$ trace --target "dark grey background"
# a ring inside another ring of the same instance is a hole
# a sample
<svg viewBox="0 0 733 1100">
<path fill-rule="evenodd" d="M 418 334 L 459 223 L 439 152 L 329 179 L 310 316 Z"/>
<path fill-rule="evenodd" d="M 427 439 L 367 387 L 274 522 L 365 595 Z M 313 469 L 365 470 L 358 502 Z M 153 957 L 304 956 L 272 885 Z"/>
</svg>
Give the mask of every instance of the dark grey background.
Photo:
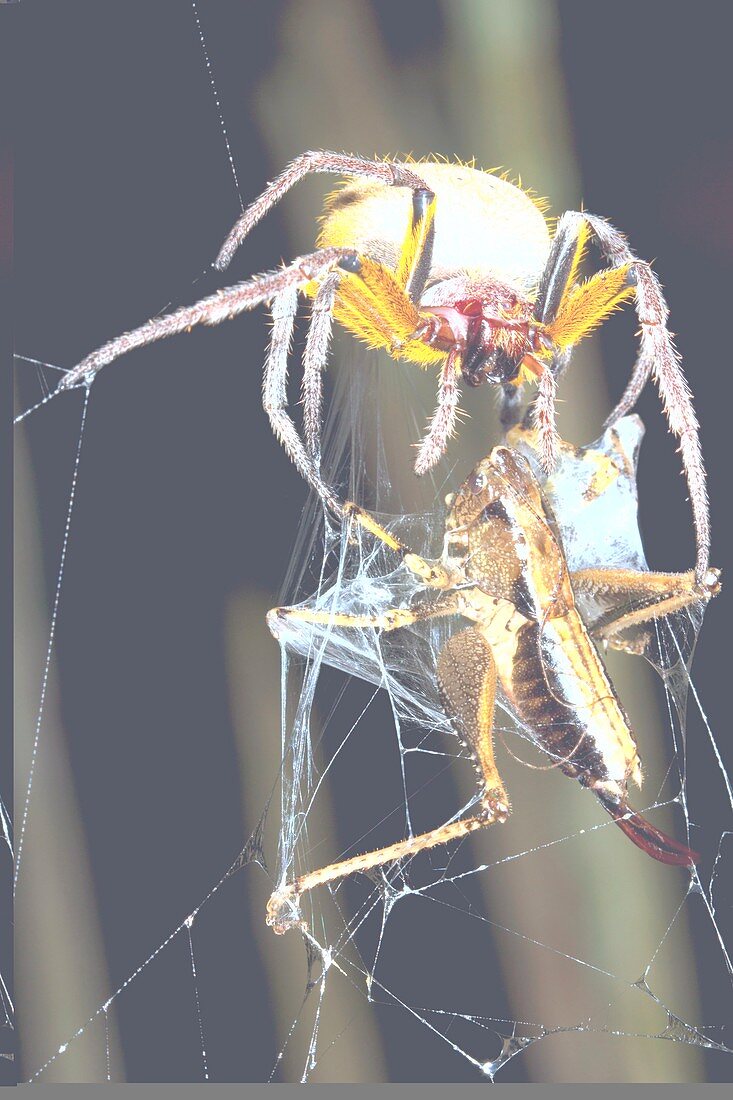
<svg viewBox="0 0 733 1100">
<path fill-rule="evenodd" d="M 259 405 L 259 370 L 268 333 L 262 312 L 142 352 L 103 373 L 93 387 L 57 641 L 63 718 L 113 989 L 206 892 L 242 844 L 242 817 L 256 818 L 269 792 L 251 790 L 243 812 L 228 701 L 222 621 L 231 594 L 246 585 L 274 603 L 289 560 L 305 489 L 271 434 Z M 204 284 L 192 287 L 239 210 L 189 4 L 160 0 L 156 4 L 25 3 L 17 180 L 17 351 L 68 367 L 95 346 L 173 301 L 188 301 Z M 725 566 L 729 549 L 730 281 L 733 236 L 730 56 L 724 4 L 588 4 L 560 0 L 561 58 L 586 207 L 609 217 L 662 275 L 701 421 L 713 506 L 713 562 Z M 254 935 L 243 899 L 256 867 L 231 880 L 203 929 L 199 965 L 210 1063 L 217 1081 L 265 1079 L 279 1047 L 263 965 L 256 951 L 241 948 Z M 279 58 L 288 2 L 201 3 L 200 7 L 243 195 L 252 198 L 276 171 L 256 109 L 260 83 Z M 128 1080 L 198 1080 L 201 1072 L 187 967 L 181 941 L 144 975 L 145 989 L 120 1004 L 118 1023 Z M 655 393 L 650 388 L 639 406 L 649 432 L 640 479 L 648 559 L 658 568 L 686 568 L 694 553 L 688 513 Z M 53 403 L 28 421 L 48 599 L 53 595 L 81 401 L 75 393 Z M 450 28 L 451 4 L 366 2 L 385 50 L 396 66 L 435 67 Z M 402 1016 L 390 1011 L 378 1014 L 390 1080 L 476 1080 L 469 1066 Z M 696 684 L 724 748 L 728 724 L 728 609 L 725 595 L 709 611 L 696 664 Z M 235 277 L 272 267 L 295 248 L 278 209 L 236 258 Z M 607 362 L 628 363 L 634 326 L 630 317 L 599 334 Z M 702 974 L 722 969 L 702 914 L 692 915 Z M 713 979 L 703 985 L 703 1019 L 719 1023 L 722 988 Z M 38 399 L 38 384 L 33 368 L 20 367 L 20 407 Z M 713 771 L 696 776 L 694 816 L 705 824 L 700 793 L 715 782 Z M 706 1070 L 710 1080 L 730 1079 L 730 1061 L 710 1054 Z M 466 89 L 465 112 L 473 117 L 511 104 L 486 104 Z M 504 1081 L 526 1079 L 526 1061 L 517 1057 L 504 1071 Z M 312 70 L 299 91 L 307 104 L 320 75 Z M 255 623 L 262 646 L 277 655 L 262 622 Z M 72 1034 L 77 1018 L 59 1024 L 59 1042 Z M 609 384 L 619 394 L 625 376 L 618 370 Z M 694 722 L 689 752 L 705 732 Z M 471 148 L 433 150 L 468 157 Z M 324 56 L 340 43 L 323 39 Z"/>
</svg>

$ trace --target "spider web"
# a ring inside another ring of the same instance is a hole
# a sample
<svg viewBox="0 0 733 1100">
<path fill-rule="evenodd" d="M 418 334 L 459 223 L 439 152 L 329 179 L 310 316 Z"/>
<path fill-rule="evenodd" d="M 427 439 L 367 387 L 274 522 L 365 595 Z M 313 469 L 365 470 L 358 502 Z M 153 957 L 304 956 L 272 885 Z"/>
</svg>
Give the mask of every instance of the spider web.
<svg viewBox="0 0 733 1100">
<path fill-rule="evenodd" d="M 456 1078 L 509 1080 L 516 1065 L 547 1043 L 562 1044 L 566 1080 L 572 1079 L 580 1045 L 603 1036 L 653 1049 L 662 1040 L 728 1054 L 725 1012 L 691 1011 L 672 978 L 688 922 L 694 935 L 698 984 L 710 1003 L 730 1005 L 730 965 L 724 921 L 730 878 L 730 783 L 722 761 L 713 786 L 703 759 L 721 756 L 687 671 L 701 622 L 687 614 L 660 626 L 651 652 L 668 721 L 663 749 L 634 804 L 682 839 L 687 830 L 703 857 L 698 878 L 649 863 L 641 892 L 628 890 L 628 867 L 643 859 L 604 817 L 589 794 L 545 765 L 526 737 L 503 712 L 498 715 L 498 754 L 515 806 L 510 823 L 463 844 L 426 853 L 411 862 L 315 891 L 302 904 L 308 931 L 271 941 L 288 960 L 290 1024 L 281 1030 L 269 1069 L 276 1076 L 294 1047 L 303 1080 L 329 1075 L 329 1061 L 349 1030 L 365 1028 L 368 1015 L 399 1037 L 404 1077 L 420 1079 L 432 1048 L 445 1048 Z M 311 630 L 290 641 L 282 657 L 282 764 L 276 789 L 261 791 L 262 821 L 235 860 L 220 848 L 206 850 L 207 887 L 197 875 L 169 901 L 166 919 L 150 906 L 144 891 L 118 925 L 126 949 L 116 956 L 109 985 L 80 1012 L 60 1012 L 48 1052 L 25 1067 L 31 1080 L 74 1074 L 65 1068 L 79 1045 L 94 1047 L 109 1079 L 122 1071 L 113 1033 L 126 1015 L 142 1017 L 152 971 L 169 994 L 164 1011 L 178 1040 L 168 1043 L 157 1028 L 147 1040 L 157 1047 L 163 1075 L 219 1076 L 216 1052 L 247 1030 L 239 1007 L 217 1015 L 214 1004 L 223 964 L 211 951 L 222 909 L 235 912 L 257 876 L 266 893 L 282 878 L 438 825 L 468 811 L 475 797 L 472 767 L 443 712 L 435 689 L 434 662 L 450 625 L 441 622 L 387 635 Z M 444 465 L 436 480 L 436 501 L 428 511 L 405 515 L 405 504 L 381 428 L 386 408 L 403 400 L 407 435 L 417 439 L 421 420 L 414 393 L 398 394 L 373 365 L 342 363 L 325 449 L 327 474 L 419 552 L 438 554 L 442 524 L 441 496 L 464 476 Z M 41 768 L 56 730 L 47 718 L 54 691 L 54 660 L 67 648 L 62 628 L 76 612 L 76 583 L 68 595 L 67 550 L 74 550 L 88 434 L 94 430 L 99 383 L 73 407 L 52 400 L 55 367 L 21 358 L 28 426 L 50 443 L 64 420 L 50 506 L 58 535 L 49 588 L 50 627 L 32 689 L 31 754 Z M 281 600 L 343 610 L 388 606 L 411 599 L 416 587 L 385 550 L 355 529 L 333 530 L 312 501 L 301 520 Z M 21 783 L 18 889 L 33 867 L 33 822 L 40 799 L 32 763 Z M 590 552 L 597 553 L 600 531 L 621 532 L 615 560 L 632 562 L 640 549 L 637 529 L 615 501 L 603 526 L 591 529 Z M 237 957 L 238 994 L 244 996 L 255 941 L 241 932 L 239 940 L 227 941 L 226 963 Z M 556 1015 L 535 1011 L 533 983 L 573 991 Z M 344 985 L 355 991 L 364 1009 L 354 1023 L 331 1009 Z M 169 869 L 176 855 L 145 832 L 157 871 Z M 561 487 L 557 511 L 571 534 L 580 531 Z M 202 824 L 216 809 L 217 789 L 191 812 Z M 125 790 L 134 807 L 115 824 L 119 832 L 134 825 L 135 787 Z M 326 828 L 320 804 L 331 799 L 338 832 Z M 28 367 L 37 375 L 37 393 L 28 398 Z M 100 734 L 109 722 L 109 703 L 99 713 Z M 180 1013 L 171 1006 L 181 989 L 186 994 Z M 608 915 L 619 935 L 607 939 Z M 196 1051 L 192 1069 L 183 1048 Z"/>
<path fill-rule="evenodd" d="M 304 919 L 302 930 L 321 991 L 337 975 L 366 985 L 370 999 L 408 1012 L 480 1072 L 494 1079 L 512 1058 L 540 1039 L 571 1033 L 668 1039 L 726 1051 L 721 1022 L 711 1028 L 684 1019 L 656 990 L 665 988 L 665 967 L 675 965 L 673 943 L 689 898 L 701 899 L 730 977 L 731 963 L 715 913 L 729 834 L 714 845 L 708 880 L 695 871 L 660 924 L 663 934 L 633 980 L 626 971 L 625 949 L 602 965 L 596 953 L 576 954 L 546 933 L 568 915 L 563 897 L 544 898 L 541 907 L 529 903 L 516 927 L 502 926 L 492 915 L 487 893 L 512 889 L 511 876 L 522 863 L 544 858 L 579 864 L 578 847 L 602 847 L 612 860 L 601 877 L 611 899 L 623 890 L 624 872 L 613 849 L 615 830 L 580 804 L 574 789 L 557 791 L 581 811 L 582 824 L 567 814 L 564 831 L 548 837 L 542 817 L 536 817 L 527 848 L 496 826 L 478 841 L 458 843 L 369 871 L 358 885 L 346 880 L 304 896 L 293 920 Z M 284 756 L 277 882 L 285 882 L 313 869 L 474 813 L 479 798 L 471 782 L 471 763 L 444 712 L 436 686 L 436 656 L 456 623 L 437 620 L 386 633 L 375 629 L 343 629 L 331 623 L 277 622 L 277 633 L 283 650 Z M 565 455 L 545 492 L 554 512 L 570 568 L 647 568 L 638 531 L 636 481 L 618 454 L 618 439 L 635 466 L 644 426 L 637 417 L 628 417 L 589 449 Z M 407 606 L 424 589 L 387 547 L 353 523 L 336 532 L 326 522 L 322 543 L 297 550 L 294 561 L 305 560 L 310 568 L 294 572 L 286 589 L 288 596 L 316 587 L 298 606 L 323 613 L 375 616 L 390 608 Z M 688 804 L 686 729 L 689 670 L 704 612 L 698 606 L 660 620 L 644 641 L 645 656 L 660 678 L 667 705 L 670 741 L 663 769 L 645 785 L 644 813 L 674 805 L 676 826 L 700 836 Z M 605 987 L 598 1010 L 571 1022 L 565 1015 L 535 1023 L 517 1019 L 496 989 L 486 990 L 488 956 L 508 938 L 551 956 L 556 981 L 574 983 L 595 1003 L 595 983 Z M 321 679 L 331 668 L 374 685 L 388 698 L 391 731 L 386 748 L 403 797 L 383 777 L 383 763 L 370 767 L 368 755 L 384 751 L 384 740 L 362 712 L 355 723 L 341 722 L 339 738 L 330 744 L 313 716 Z M 335 851 L 308 827 L 325 777 L 350 791 L 349 807 L 360 807 L 353 775 L 366 787 L 370 814 L 355 828 L 353 842 Z M 436 557 L 440 551 L 441 509 L 426 515 L 376 515 L 387 529 L 418 553 Z M 544 771 L 532 748 L 532 731 L 520 728 L 501 699 L 496 734 L 512 758 Z M 595 471 L 587 453 L 614 458 L 621 472 L 611 487 L 589 506 L 586 491 Z M 415 933 L 414 971 L 392 979 L 393 951 L 405 951 L 410 928 Z M 446 778 L 447 766 L 466 773 L 462 801 Z M 393 494 L 382 474 L 376 481 L 377 501 Z M 590 906 L 597 881 L 575 900 Z M 368 497 L 368 485 L 357 477 L 355 499 Z M 550 768 L 542 783 L 567 784 Z M 355 762 L 347 757 L 356 737 L 367 743 L 354 751 Z M 365 468 L 352 449 L 350 470 Z M 540 477 L 536 454 L 523 444 Z M 730 799 L 729 779 L 722 770 L 722 785 Z M 414 976 L 429 973 L 427 989 Z M 436 975 L 445 983 L 445 991 L 435 991 Z M 319 1048 L 316 1025 L 311 1049 Z M 590 621 L 593 609 L 580 603 Z"/>
<path fill-rule="evenodd" d="M 497 712 L 498 755 L 515 805 L 510 822 L 471 839 L 314 891 L 302 899 L 303 930 L 287 937 L 304 943 L 307 983 L 293 969 L 293 1021 L 272 1068 L 274 1074 L 291 1046 L 304 1050 L 302 1080 L 321 1072 L 342 1030 L 328 1012 L 338 983 L 349 983 L 376 1015 L 399 1013 L 480 1075 L 501 1079 L 510 1061 L 541 1040 L 606 1035 L 672 1041 L 727 1053 L 724 1019 L 702 1021 L 664 993 L 677 958 L 679 929 L 693 908 L 730 979 L 725 930 L 718 916 L 729 870 L 729 832 L 721 832 L 719 818 L 703 830 L 695 815 L 695 765 L 701 753 L 719 750 L 701 709 L 710 742 L 687 751 L 687 701 L 692 687 L 689 668 L 703 615 L 698 611 L 680 613 L 657 625 L 646 654 L 658 674 L 668 712 L 668 742 L 634 807 L 657 820 L 655 809 L 673 808 L 671 832 L 703 851 L 703 862 L 693 876 L 648 862 L 649 899 L 624 896 L 628 861 L 643 859 L 599 812 L 591 796 L 547 765 L 505 709 Z M 184 940 L 204 1076 L 209 1079 L 205 1011 L 199 991 L 202 969 L 194 939 L 203 911 L 238 878 L 270 866 L 273 885 L 351 854 L 375 848 L 467 814 L 477 800 L 470 761 L 444 714 L 435 685 L 435 657 L 453 626 L 440 619 L 389 633 L 307 625 L 282 632 L 282 767 L 259 826 L 240 854 L 192 909 L 32 1074 L 38 1080 L 89 1033 L 109 1052 L 109 1013 L 118 1000 L 133 997 L 147 970 Z M 364 614 L 409 604 L 419 587 L 382 544 L 353 524 L 336 529 L 313 500 L 303 513 L 282 600 L 328 611 Z M 427 513 L 396 516 L 399 491 L 390 481 L 380 425 L 378 364 L 340 372 L 326 434 L 326 469 L 350 497 L 367 502 L 390 530 L 419 553 L 438 555 L 444 510 L 439 502 Z M 645 567 L 636 521 L 636 480 L 625 473 L 592 509 L 582 506 L 588 464 L 566 456 L 547 490 L 573 568 L 585 568 L 601 554 L 607 566 Z M 561 927 L 569 918 L 567 891 L 581 909 L 598 904 L 598 879 L 583 880 L 601 862 L 604 905 L 641 940 L 636 951 L 625 942 L 577 949 Z M 543 980 L 570 984 L 576 991 L 577 1015 L 534 1016 L 531 993 L 522 1012 L 512 988 L 511 965 L 530 956 Z M 59 604 L 89 401 L 87 392 L 71 470 L 71 486 L 37 716 L 33 763 L 38 755 Z M 489 899 L 512 894 L 517 879 L 521 917 L 508 924 Z M 629 452 L 635 455 L 643 428 L 636 417 L 618 426 Z M 331 797 L 337 806 L 338 836 L 324 832 L 320 801 Z M 566 884 L 536 905 L 525 880 L 548 886 L 556 879 Z M 515 837 L 512 824 L 523 814 L 531 816 L 531 828 Z M 21 857 L 32 792 L 24 803 L 19 853 Z M 726 800 L 731 794 L 723 764 L 718 777 Z M 608 435 L 595 448 L 610 454 Z M 533 798 L 546 808 L 532 815 Z M 650 927 L 634 926 L 639 912 Z"/>
</svg>

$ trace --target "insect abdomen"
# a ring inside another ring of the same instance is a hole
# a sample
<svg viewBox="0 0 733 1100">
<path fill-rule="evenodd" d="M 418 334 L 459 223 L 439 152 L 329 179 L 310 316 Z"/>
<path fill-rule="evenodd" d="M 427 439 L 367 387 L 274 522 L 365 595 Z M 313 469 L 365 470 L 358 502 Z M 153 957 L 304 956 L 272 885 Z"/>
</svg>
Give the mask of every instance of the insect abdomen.
<svg viewBox="0 0 733 1100">
<path fill-rule="evenodd" d="M 566 774 L 578 777 L 584 784 L 609 783 L 625 794 L 628 777 L 639 779 L 639 765 L 635 742 L 626 717 L 598 655 L 575 610 L 542 623 L 528 622 L 518 632 L 509 685 L 503 684 L 519 718 L 531 731 L 536 742 L 555 759 Z"/>
<path fill-rule="evenodd" d="M 530 622 L 520 631 L 512 670 L 511 697 L 517 716 L 529 729 L 534 739 L 559 765 L 565 773 L 574 776 L 583 773 L 599 778 L 606 778 L 606 771 L 594 737 L 589 735 L 586 725 L 576 707 L 570 703 L 563 685 L 556 682 L 553 668 L 545 669 L 541 657 L 541 629 L 538 623 Z"/>
</svg>

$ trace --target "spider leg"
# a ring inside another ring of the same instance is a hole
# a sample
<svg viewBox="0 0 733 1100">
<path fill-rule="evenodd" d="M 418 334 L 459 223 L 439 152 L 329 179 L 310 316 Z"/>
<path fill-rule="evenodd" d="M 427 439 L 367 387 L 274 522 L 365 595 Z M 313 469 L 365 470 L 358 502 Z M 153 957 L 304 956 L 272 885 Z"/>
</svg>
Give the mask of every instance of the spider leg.
<svg viewBox="0 0 733 1100">
<path fill-rule="evenodd" d="M 337 267 L 341 261 L 353 257 L 355 252 L 351 249 L 332 247 L 300 257 L 281 270 L 259 275 L 251 279 L 224 289 L 189 306 L 181 307 L 168 314 L 153 318 L 138 328 L 122 334 L 92 352 L 62 377 L 57 390 L 70 389 L 80 385 L 89 384 L 100 369 L 130 351 L 186 331 L 199 324 L 214 325 L 237 316 L 275 298 L 277 294 L 293 286 L 303 287 Z"/>
<path fill-rule="evenodd" d="M 473 816 L 452 821 L 440 827 L 382 848 L 340 861 L 301 876 L 290 883 L 284 883 L 272 894 L 267 907 L 267 922 L 278 935 L 301 923 L 298 907 L 301 896 L 318 886 L 338 881 L 352 874 L 365 872 L 467 836 L 495 822 L 505 822 L 510 811 L 508 799 L 494 761 L 492 735 L 494 701 L 496 684 L 496 670 L 490 648 L 476 628 L 469 628 L 448 640 L 438 659 L 437 674 L 447 712 L 456 717 L 457 728 L 470 749 L 476 770 L 481 780 L 481 811 Z"/>
<path fill-rule="evenodd" d="M 334 313 L 337 320 L 372 348 L 386 350 L 395 358 L 405 358 L 425 365 L 443 362 L 447 353 L 432 347 L 421 338 L 420 329 L 423 318 L 416 306 L 391 270 L 374 259 L 352 253 L 353 258 L 343 260 L 339 266 L 345 273 L 340 282 L 334 307 Z"/>
<path fill-rule="evenodd" d="M 533 426 L 539 431 L 542 465 L 550 473 L 556 465 L 559 438 L 556 427 L 555 400 L 555 384 L 567 368 L 572 347 L 596 327 L 626 299 L 632 297 L 635 289 L 629 281 L 630 264 L 624 264 L 600 271 L 584 282 L 577 284 L 579 268 L 584 257 L 591 227 L 582 216 L 567 214 L 560 219 L 540 282 L 533 310 L 534 319 L 543 326 L 554 347 L 553 356 L 540 375 L 537 394 L 528 408 L 524 421 L 526 427 Z"/>
<path fill-rule="evenodd" d="M 273 431 L 301 475 L 316 490 L 323 501 L 336 513 L 340 513 L 341 505 L 330 489 L 322 480 L 312 455 L 305 448 L 294 423 L 286 410 L 287 402 L 287 375 L 288 361 L 298 304 L 298 286 L 294 284 L 275 296 L 272 305 L 273 328 L 263 375 L 263 406 L 268 417 Z"/>
<path fill-rule="evenodd" d="M 320 466 L 320 448 L 322 413 L 322 373 L 327 361 L 333 322 L 333 308 L 340 277 L 339 272 L 332 272 L 323 279 L 313 301 L 311 321 L 308 329 L 303 357 L 302 396 L 304 433 L 307 450 L 317 470 Z"/>
<path fill-rule="evenodd" d="M 604 219 L 585 214 L 603 254 L 613 266 L 631 262 L 636 279 L 635 296 L 637 314 L 640 324 L 640 345 L 639 354 L 624 395 L 605 423 L 610 426 L 631 409 L 651 373 L 655 377 L 671 432 L 679 439 L 683 467 L 688 485 L 697 542 L 696 575 L 701 582 L 708 568 L 710 543 L 710 525 L 706 474 L 699 437 L 699 426 L 693 406 L 690 390 L 667 324 L 669 312 L 659 281 L 649 264 L 638 260 L 628 246 L 624 237 Z"/>
<path fill-rule="evenodd" d="M 636 279 L 631 258 L 623 257 L 582 282 L 578 280 L 579 269 L 584 258 L 592 224 L 584 214 L 569 212 L 560 219 L 545 268 L 541 278 L 533 310 L 534 319 L 544 327 L 556 348 L 564 351 L 570 349 L 603 322 L 610 313 L 634 296 Z M 557 377 L 567 364 L 567 359 L 560 359 L 556 354 L 549 367 Z"/>
<path fill-rule="evenodd" d="M 332 333 L 334 314 L 341 320 L 350 318 L 352 330 L 357 331 L 373 345 L 389 347 L 402 335 L 412 332 L 418 319 L 416 308 L 388 270 L 374 261 L 353 256 L 339 263 L 339 270 L 329 274 L 321 281 L 313 301 L 311 322 L 307 334 L 303 358 L 302 392 L 304 431 L 307 449 L 316 467 L 320 465 L 320 446 L 322 415 L 322 374 L 327 358 Z"/>
<path fill-rule="evenodd" d="M 550 472 L 556 467 L 557 455 L 560 439 L 556 424 L 556 380 L 554 372 L 550 369 L 546 369 L 539 375 L 536 395 L 531 405 L 533 426 L 538 430 L 540 460 L 545 471 Z"/>
<path fill-rule="evenodd" d="M 410 188 L 415 192 L 430 192 L 418 175 L 404 165 L 387 161 L 373 161 L 329 151 L 309 151 L 297 157 L 272 181 L 261 195 L 253 201 L 231 229 L 220 250 L 213 265 L 218 270 L 224 270 L 229 264 L 239 246 L 252 229 L 284 196 L 297 183 L 311 173 L 324 173 L 372 178 L 390 185 Z"/>
<path fill-rule="evenodd" d="M 603 255 L 615 266 L 632 262 L 636 281 L 635 293 L 636 309 L 640 325 L 640 341 L 639 354 L 624 394 L 606 421 L 606 426 L 610 426 L 632 409 L 650 375 L 655 378 L 671 432 L 677 437 L 690 498 L 697 541 L 696 576 L 702 582 L 709 564 L 710 524 L 706 474 L 699 436 L 699 425 L 692 402 L 692 396 L 667 324 L 669 312 L 659 280 L 649 264 L 638 260 L 628 246 L 624 237 L 606 220 L 596 216 L 586 215 Z"/>
<path fill-rule="evenodd" d="M 415 464 L 415 472 L 419 475 L 423 474 L 434 467 L 446 450 L 447 444 L 454 433 L 460 396 L 457 357 L 456 351 L 451 351 L 443 364 L 439 378 L 437 407 L 429 423 L 428 429 L 420 444 Z"/>
<path fill-rule="evenodd" d="M 413 192 L 411 224 L 402 247 L 395 275 L 397 281 L 403 288 L 412 302 L 419 303 L 431 269 L 435 231 L 434 223 L 436 203 L 435 194 L 425 187 Z"/>
<path fill-rule="evenodd" d="M 688 485 L 697 543 L 696 574 L 701 581 L 709 565 L 710 527 L 706 476 L 699 438 L 699 426 L 693 407 L 691 394 L 667 325 L 669 311 L 658 279 L 648 263 L 638 260 L 623 235 L 604 219 L 587 213 L 570 211 L 560 218 L 547 266 L 541 280 L 535 310 L 536 319 L 546 325 L 550 334 L 566 327 L 565 342 L 569 347 L 633 293 L 640 329 L 639 353 L 624 394 L 606 421 L 607 428 L 630 411 L 650 376 L 656 380 L 670 430 L 679 441 L 683 467 Z M 572 287 L 582 255 L 589 228 L 608 267 L 579 286 Z M 556 374 L 564 367 L 560 363 L 554 369 Z"/>
</svg>

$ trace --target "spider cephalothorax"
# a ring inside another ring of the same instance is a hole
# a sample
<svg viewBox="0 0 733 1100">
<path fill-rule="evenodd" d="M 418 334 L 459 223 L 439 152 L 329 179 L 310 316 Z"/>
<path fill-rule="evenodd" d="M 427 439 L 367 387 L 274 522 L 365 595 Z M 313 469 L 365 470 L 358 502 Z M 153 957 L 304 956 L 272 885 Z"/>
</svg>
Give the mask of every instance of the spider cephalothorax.
<svg viewBox="0 0 733 1100">
<path fill-rule="evenodd" d="M 556 383 L 568 363 L 570 350 L 624 302 L 633 298 L 640 323 L 640 352 L 623 396 L 607 421 L 609 425 L 631 410 L 650 375 L 656 379 L 672 431 L 679 440 L 696 527 L 698 577 L 706 571 L 709 549 L 707 494 L 696 416 L 667 325 L 668 312 L 659 282 L 649 265 L 637 259 L 623 236 L 605 220 L 581 211 L 562 214 L 552 235 L 541 203 L 506 179 L 468 165 L 434 161 L 371 161 L 332 152 L 312 152 L 295 159 L 241 215 L 220 251 L 213 267 L 224 271 L 243 239 L 292 186 L 312 171 L 345 176 L 346 183 L 327 199 L 316 250 L 275 272 L 256 277 L 153 320 L 95 350 L 64 376 L 61 389 L 87 383 L 100 368 L 125 352 L 200 324 L 215 324 L 266 301 L 272 305 L 273 333 L 265 366 L 263 401 L 274 431 L 302 474 L 335 509 L 336 496 L 320 475 L 321 375 L 327 362 L 333 317 L 371 347 L 384 349 L 396 359 L 439 368 L 438 405 L 418 450 L 415 468 L 420 474 L 436 465 L 456 427 L 460 379 L 473 386 L 488 382 L 501 386 L 504 429 L 520 422 L 520 382 L 535 377 L 539 388 L 523 419 L 539 429 L 544 468 L 553 468 L 557 446 L 554 405 Z M 287 411 L 286 375 L 300 291 L 312 299 L 312 316 L 303 358 L 303 438 Z M 586 244 L 593 238 L 606 266 L 583 281 L 579 274 Z"/>
</svg>

